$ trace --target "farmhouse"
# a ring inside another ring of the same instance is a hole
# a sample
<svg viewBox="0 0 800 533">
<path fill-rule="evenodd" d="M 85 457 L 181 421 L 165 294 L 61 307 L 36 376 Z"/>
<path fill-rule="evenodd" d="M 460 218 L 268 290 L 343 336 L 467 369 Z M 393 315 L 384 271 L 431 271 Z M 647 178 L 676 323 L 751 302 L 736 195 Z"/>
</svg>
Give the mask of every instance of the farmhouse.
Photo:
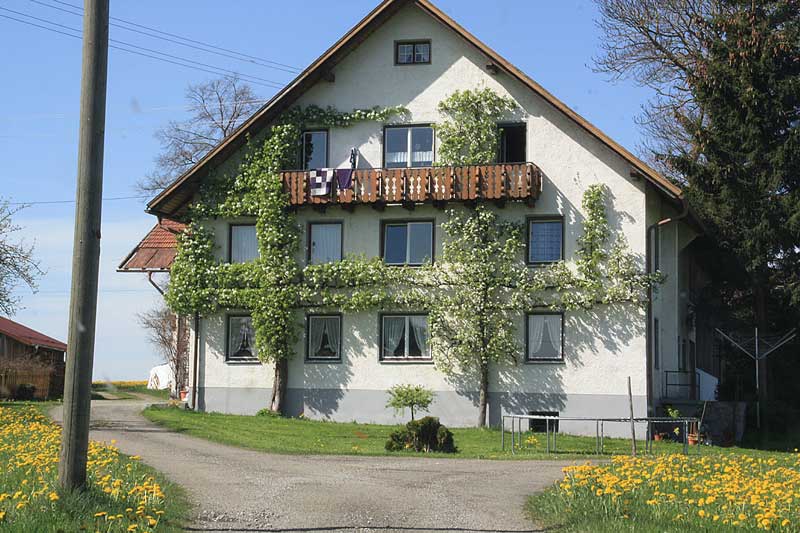
<svg viewBox="0 0 800 533">
<path fill-rule="evenodd" d="M 716 370 L 711 348 L 708 318 L 697 312 L 697 296 L 707 280 L 694 254 L 702 233 L 687 207 L 679 188 L 620 146 L 426 0 L 385 0 L 237 130 L 147 205 L 165 231 L 179 231 L 173 220 L 185 221 L 190 205 L 204 198 L 204 184 L 215 176 L 236 174 L 249 146 L 260 142 L 285 111 L 312 106 L 341 110 L 404 107 L 406 114 L 340 125 L 309 124 L 301 133 L 299 162 L 281 173 L 283 188 L 301 231 L 300 265 L 333 262 L 352 256 L 378 257 L 391 265 L 420 265 L 441 258 L 447 209 L 473 209 L 481 204 L 501 218 L 524 225 L 524 261 L 532 269 L 575 258 L 587 213 L 582 208 L 583 193 L 593 185 L 605 185 L 610 230 L 624 238 L 643 271 L 663 273 L 664 279 L 645 308 L 633 304 L 576 311 L 531 309 L 516 318 L 517 364 L 492 365 L 489 377 L 489 423 L 497 424 L 502 413 L 558 413 L 564 416 L 624 416 L 628 414 L 627 378 L 632 377 L 635 413 L 641 417 L 676 399 L 694 400 L 713 389 Z M 427 309 L 386 309 L 351 312 L 331 308 L 295 311 L 299 334 L 288 363 L 287 414 L 346 421 L 395 422 L 400 420 L 386 405 L 386 388 L 399 383 L 422 384 L 437 392 L 431 411 L 449 425 L 473 425 L 478 398 L 475 383 L 440 372 L 431 353 Z M 269 404 L 275 371 L 257 358 L 251 306 L 201 314 L 192 319 L 190 404 L 197 410 L 252 414 Z M 457 90 L 484 88 L 514 101 L 518 109 L 497 123 L 500 140 L 495 159 L 476 166 L 442 166 L 436 126 L 443 119 L 436 105 Z M 255 216 L 210 216 L 198 222 L 213 235 L 215 260 L 220 264 L 250 262 L 260 254 Z M 167 271 L 175 255 L 164 252 L 137 257 L 136 252 L 125 261 L 141 271 Z"/>
<path fill-rule="evenodd" d="M 62 396 L 64 385 L 66 344 L 4 317 L 0 317 L 0 398 L 29 399 L 39 399 L 56 398 Z"/>
</svg>

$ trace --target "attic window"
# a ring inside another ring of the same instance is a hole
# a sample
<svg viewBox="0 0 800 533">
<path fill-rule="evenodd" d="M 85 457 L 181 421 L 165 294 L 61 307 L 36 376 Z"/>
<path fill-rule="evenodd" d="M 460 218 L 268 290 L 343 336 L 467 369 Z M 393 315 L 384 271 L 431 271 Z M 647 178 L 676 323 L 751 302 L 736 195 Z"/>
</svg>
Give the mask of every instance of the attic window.
<svg viewBox="0 0 800 533">
<path fill-rule="evenodd" d="M 400 41 L 395 43 L 395 62 L 397 65 L 416 64 L 430 64 L 431 60 L 431 43 L 427 40 L 421 41 Z"/>
</svg>

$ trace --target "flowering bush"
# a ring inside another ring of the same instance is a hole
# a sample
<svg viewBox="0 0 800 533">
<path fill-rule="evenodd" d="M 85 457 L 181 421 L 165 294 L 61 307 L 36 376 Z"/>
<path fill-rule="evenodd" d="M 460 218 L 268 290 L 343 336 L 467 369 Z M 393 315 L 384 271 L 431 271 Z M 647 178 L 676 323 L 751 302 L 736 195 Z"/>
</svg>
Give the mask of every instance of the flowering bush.
<svg viewBox="0 0 800 533">
<path fill-rule="evenodd" d="M 6 465 L 0 471 L 0 531 L 69 531 L 81 529 L 89 531 L 118 532 L 150 532 L 170 529 L 162 520 L 166 499 L 162 488 L 147 468 L 137 462 L 137 457 L 128 458 L 120 454 L 116 447 L 90 441 L 87 466 L 88 473 L 87 490 L 79 496 L 65 495 L 59 490 L 57 478 L 61 429 L 34 407 L 0 407 L 0 464 Z"/>
<path fill-rule="evenodd" d="M 570 466 L 564 469 L 565 477 L 547 497 L 554 505 L 553 512 L 562 516 L 583 515 L 589 520 L 621 519 L 635 521 L 643 519 L 662 524 L 672 523 L 683 529 L 704 530 L 758 530 L 797 531 L 800 523 L 800 454 L 777 454 L 762 457 L 734 453 L 706 456 L 671 455 L 652 457 L 615 457 L 611 464 Z"/>
</svg>

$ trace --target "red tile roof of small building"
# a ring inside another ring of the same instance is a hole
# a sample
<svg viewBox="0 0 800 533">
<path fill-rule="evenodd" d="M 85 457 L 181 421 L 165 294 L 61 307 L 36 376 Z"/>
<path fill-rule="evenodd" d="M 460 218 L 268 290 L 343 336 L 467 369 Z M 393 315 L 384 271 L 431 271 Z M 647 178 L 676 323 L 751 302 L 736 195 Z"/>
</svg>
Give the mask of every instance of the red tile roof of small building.
<svg viewBox="0 0 800 533">
<path fill-rule="evenodd" d="M 67 345 L 64 343 L 4 317 L 0 317 L 0 334 L 3 334 L 23 344 L 30 346 L 39 346 L 63 352 L 67 351 Z"/>
<path fill-rule="evenodd" d="M 120 264 L 118 271 L 123 272 L 168 272 L 177 252 L 177 235 L 185 229 L 185 224 L 170 219 L 162 219 L 140 242 Z"/>
</svg>

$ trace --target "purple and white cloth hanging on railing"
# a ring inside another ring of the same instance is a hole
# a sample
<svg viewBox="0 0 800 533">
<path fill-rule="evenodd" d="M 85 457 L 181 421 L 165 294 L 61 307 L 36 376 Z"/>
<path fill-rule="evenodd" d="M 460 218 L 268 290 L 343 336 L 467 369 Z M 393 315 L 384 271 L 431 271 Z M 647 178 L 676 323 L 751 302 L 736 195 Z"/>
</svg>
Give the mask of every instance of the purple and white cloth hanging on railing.
<svg viewBox="0 0 800 533">
<path fill-rule="evenodd" d="M 352 147 L 349 160 L 351 165 L 350 168 L 344 168 L 336 169 L 337 186 L 339 190 L 348 189 L 352 188 L 353 182 L 353 172 L 358 167 L 359 157 L 358 148 Z"/>
<path fill-rule="evenodd" d="M 334 170 L 327 168 L 319 169 L 310 170 L 308 178 L 309 182 L 309 188 L 311 196 L 323 196 L 331 194 L 331 187 L 334 175 Z"/>
</svg>

